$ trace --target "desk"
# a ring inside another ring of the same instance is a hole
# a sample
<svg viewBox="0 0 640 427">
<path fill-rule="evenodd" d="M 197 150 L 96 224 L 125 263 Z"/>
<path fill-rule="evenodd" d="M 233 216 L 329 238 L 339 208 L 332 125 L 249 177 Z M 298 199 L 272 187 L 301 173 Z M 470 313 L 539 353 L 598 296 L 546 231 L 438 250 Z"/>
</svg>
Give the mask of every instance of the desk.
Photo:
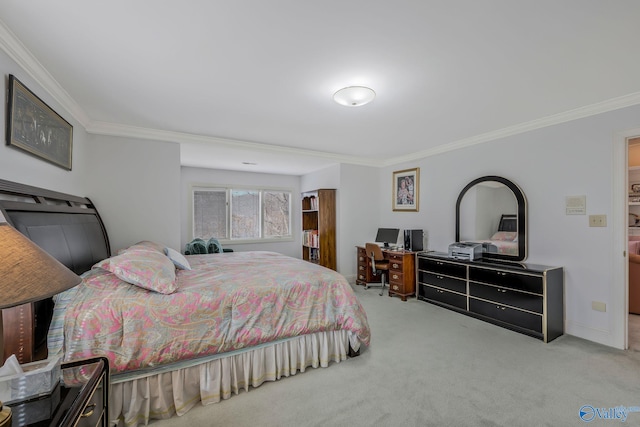
<svg viewBox="0 0 640 427">
<path fill-rule="evenodd" d="M 401 297 L 402 301 L 406 301 L 406 297 L 415 296 L 416 274 L 416 258 L 417 252 L 401 250 L 382 249 L 384 257 L 390 261 L 388 277 L 389 291 L 389 297 L 396 295 Z M 361 246 L 357 246 L 357 273 L 356 284 L 365 285 L 368 283 L 380 283 L 381 279 L 381 274 L 374 275 L 372 271 L 370 259 L 367 255 L 365 247 Z"/>
</svg>

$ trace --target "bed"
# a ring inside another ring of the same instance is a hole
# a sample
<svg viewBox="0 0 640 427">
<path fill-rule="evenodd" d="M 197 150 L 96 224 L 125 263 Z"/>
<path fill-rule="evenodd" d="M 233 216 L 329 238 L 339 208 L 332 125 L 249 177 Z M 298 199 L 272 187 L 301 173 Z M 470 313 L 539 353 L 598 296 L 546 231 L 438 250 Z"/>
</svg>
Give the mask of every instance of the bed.
<svg viewBox="0 0 640 427">
<path fill-rule="evenodd" d="M 500 219 L 497 231 L 487 240 L 478 240 L 477 243 L 483 243 L 487 249 L 488 252 L 510 255 L 518 255 L 518 240 L 517 215 L 513 214 L 503 214 Z"/>
<path fill-rule="evenodd" d="M 151 419 L 182 415 L 199 402 L 214 403 L 250 388 L 304 371 L 308 367 L 325 367 L 355 355 L 371 341 L 366 315 L 345 278 L 332 270 L 273 252 L 238 252 L 185 257 L 152 241 L 139 242 L 112 255 L 105 227 L 93 203 L 88 199 L 0 180 L 0 209 L 14 226 L 82 277 L 82 284 L 55 297 L 55 305 L 44 303 L 36 309 L 39 316 L 36 347 L 46 341 L 50 355 L 59 353 L 67 360 L 98 356 L 107 357 L 110 362 L 111 376 L 109 417 L 112 424 L 132 426 L 146 423 Z"/>
</svg>

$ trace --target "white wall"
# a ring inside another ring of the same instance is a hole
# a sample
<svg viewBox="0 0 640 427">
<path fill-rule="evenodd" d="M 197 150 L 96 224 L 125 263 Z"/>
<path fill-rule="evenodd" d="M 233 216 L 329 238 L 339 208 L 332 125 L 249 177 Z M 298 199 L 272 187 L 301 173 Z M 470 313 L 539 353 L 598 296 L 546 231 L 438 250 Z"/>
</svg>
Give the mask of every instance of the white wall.
<svg viewBox="0 0 640 427">
<path fill-rule="evenodd" d="M 587 214 L 612 215 L 613 145 L 614 134 L 640 127 L 640 106 L 634 106 L 466 148 L 376 170 L 365 170 L 367 180 L 359 167 L 340 165 L 299 178 L 215 171 L 179 172 L 179 148 L 174 144 L 87 135 L 76 120 L 65 111 L 9 58 L 0 51 L 0 69 L 5 77 L 5 88 L 8 74 L 14 74 L 74 126 L 73 171 L 67 171 L 5 145 L 0 145 L 0 178 L 91 197 L 101 212 L 115 249 L 141 239 L 154 239 L 171 246 L 182 246 L 186 241 L 188 223 L 186 189 L 189 180 L 252 185 L 259 182 L 284 187 L 293 181 L 294 193 L 321 188 L 338 188 L 339 272 L 355 276 L 355 246 L 368 240 L 369 230 L 381 226 L 394 226 L 404 229 L 423 228 L 428 236 L 427 249 L 445 250 L 455 237 L 455 204 L 459 191 L 470 181 L 484 175 L 502 175 L 520 186 L 528 200 L 529 262 L 565 267 L 566 333 L 609 345 L 620 345 L 612 337 L 621 335 L 619 321 L 624 315 L 614 299 L 624 283 L 614 280 L 614 254 L 612 226 L 589 229 L 587 216 L 565 216 L 565 196 L 587 195 Z M 421 167 L 420 212 L 392 212 L 391 207 L 391 178 L 393 170 Z M 280 244 L 274 250 L 299 258 L 300 246 L 300 241 Z M 591 301 L 605 302 L 607 312 L 592 311 Z M 299 229 L 299 206 L 294 205 L 294 229 Z M 374 184 L 368 198 L 358 192 L 367 188 L 370 179 Z M 0 104 L 0 113 L 6 121 L 5 102 Z"/>
<path fill-rule="evenodd" d="M 294 233 L 294 241 L 289 241 L 269 243 L 245 243 L 222 246 L 239 251 L 248 251 L 255 250 L 279 252 L 292 257 L 301 258 L 302 245 L 300 231 L 301 227 L 300 178 L 296 176 L 254 173 L 187 167 L 182 167 L 180 189 L 181 196 L 180 209 L 182 221 L 180 230 L 181 238 L 181 250 L 192 238 L 190 230 L 192 226 L 191 199 L 191 186 L 201 184 L 226 186 L 247 186 L 252 187 L 291 189 L 293 198 L 292 207 L 292 229 Z"/>
<path fill-rule="evenodd" d="M 340 168 L 340 183 L 337 196 L 338 200 L 337 226 L 339 231 L 337 238 L 337 270 L 348 278 L 351 282 L 355 282 L 357 265 L 356 254 L 356 246 L 374 240 L 376 231 L 379 226 L 378 219 L 381 204 L 380 197 L 380 190 L 377 186 L 378 169 L 372 167 L 342 164 Z"/>
<path fill-rule="evenodd" d="M 13 74 L 24 84 L 73 126 L 72 170 L 68 171 L 5 144 L 0 144 L 0 178 L 26 184 L 90 198 L 96 205 L 106 226 L 113 251 L 143 239 L 154 240 L 170 246 L 180 246 L 180 154 L 178 144 L 88 135 L 81 124 L 71 114 L 65 110 L 12 60 L 0 50 L 0 71 L 3 75 L 6 89 L 9 74 Z M 1 102 L 0 108 L 3 124 L 6 124 L 6 102 Z"/>
<path fill-rule="evenodd" d="M 415 162 L 384 168 L 380 177 L 380 186 L 386 192 L 391 191 L 389 181 L 393 171 L 416 166 L 421 168 L 420 213 L 392 212 L 390 206 L 381 211 L 381 221 L 401 228 L 422 227 L 429 232 L 429 249 L 445 251 L 455 236 L 455 204 L 457 196 L 468 182 L 483 175 L 498 175 L 508 178 L 521 187 L 528 201 L 529 256 L 526 262 L 565 267 L 565 308 L 567 333 L 613 346 L 619 322 L 624 313 L 616 311 L 614 297 L 616 287 L 622 287 L 625 283 L 613 283 L 612 257 L 614 252 L 612 227 L 588 228 L 588 214 L 604 214 L 611 218 L 612 210 L 613 143 L 615 133 L 626 129 L 637 128 L 640 124 L 640 105 L 628 108 L 533 131 L 491 142 L 422 159 Z M 565 215 L 565 197 L 574 195 L 587 195 L 587 215 Z M 591 307 L 592 300 L 607 303 L 608 312 L 593 311 Z"/>
<path fill-rule="evenodd" d="M 75 119 L 66 111 L 13 61 L 0 49 L 0 73 L 3 77 L 2 91 L 3 95 L 0 104 L 0 113 L 2 125 L 2 144 L 0 144 L 0 178 L 30 185 L 81 196 L 85 193 L 86 187 L 81 177 L 85 176 L 90 168 L 85 149 L 87 134 Z M 68 171 L 29 154 L 12 146 L 7 146 L 5 134 L 7 112 L 6 100 L 9 74 L 13 74 L 26 86 L 73 126 L 72 165 L 72 170 Z"/>
<path fill-rule="evenodd" d="M 104 222 L 110 239 L 112 252 L 143 240 L 151 240 L 178 249 L 180 248 L 181 201 L 180 194 L 180 150 L 178 144 L 173 143 L 94 135 L 88 135 L 87 152 L 92 168 L 84 178 L 87 189 L 84 194 L 94 202 Z"/>
</svg>

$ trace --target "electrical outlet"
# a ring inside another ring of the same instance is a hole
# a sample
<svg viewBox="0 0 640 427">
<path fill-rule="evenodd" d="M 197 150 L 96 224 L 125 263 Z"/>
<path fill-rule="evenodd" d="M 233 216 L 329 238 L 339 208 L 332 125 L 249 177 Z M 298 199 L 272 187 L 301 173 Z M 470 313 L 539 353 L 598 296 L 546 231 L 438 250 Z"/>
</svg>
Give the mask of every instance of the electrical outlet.
<svg viewBox="0 0 640 427">
<path fill-rule="evenodd" d="M 602 302 L 594 301 L 592 301 L 592 309 L 596 311 L 605 312 L 606 312 L 606 303 Z"/>
<path fill-rule="evenodd" d="M 606 219 L 606 215 L 589 215 L 589 226 L 592 227 L 606 227 L 607 223 Z"/>
</svg>

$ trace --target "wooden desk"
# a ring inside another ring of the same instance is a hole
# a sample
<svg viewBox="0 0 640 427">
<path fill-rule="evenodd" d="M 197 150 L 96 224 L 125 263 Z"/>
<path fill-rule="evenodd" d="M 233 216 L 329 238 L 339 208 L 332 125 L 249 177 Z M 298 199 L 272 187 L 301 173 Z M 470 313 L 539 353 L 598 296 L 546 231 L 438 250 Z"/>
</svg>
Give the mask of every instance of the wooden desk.
<svg viewBox="0 0 640 427">
<path fill-rule="evenodd" d="M 415 296 L 416 282 L 416 258 L 417 252 L 402 250 L 383 249 L 382 251 L 385 258 L 390 261 L 390 266 L 387 281 L 389 285 L 389 296 L 397 295 L 401 297 L 402 301 L 406 301 L 406 297 Z M 374 275 L 372 271 L 370 259 L 366 253 L 365 247 L 361 246 L 357 246 L 357 273 L 356 284 L 365 285 L 368 283 L 380 283 L 381 279 L 381 274 Z"/>
</svg>

